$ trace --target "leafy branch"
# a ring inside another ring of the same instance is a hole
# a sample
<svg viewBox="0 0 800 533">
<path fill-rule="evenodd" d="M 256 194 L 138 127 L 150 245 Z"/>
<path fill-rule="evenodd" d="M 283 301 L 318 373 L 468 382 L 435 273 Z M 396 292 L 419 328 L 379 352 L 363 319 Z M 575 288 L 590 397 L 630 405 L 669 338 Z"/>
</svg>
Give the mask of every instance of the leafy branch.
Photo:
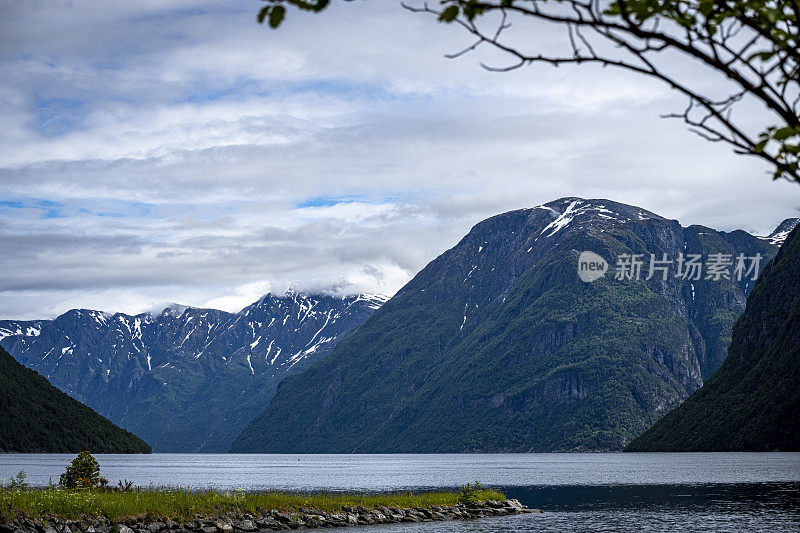
<svg viewBox="0 0 800 533">
<path fill-rule="evenodd" d="M 488 70 L 502 72 L 538 63 L 555 66 L 586 63 L 619 68 L 659 80 L 686 97 L 689 103 L 683 110 L 663 116 L 682 119 L 692 131 L 709 141 L 727 143 L 737 153 L 758 157 L 772 165 L 774 179 L 786 179 L 800 183 L 800 0 L 463 0 L 438 0 L 435 4 L 427 1 L 402 5 L 409 11 L 434 15 L 440 22 L 458 24 L 476 39 L 470 45 L 447 57 L 457 57 L 485 45 L 503 52 L 514 61 L 508 66 L 481 65 Z M 507 41 L 506 34 L 519 21 L 534 21 L 565 28 L 565 49 L 553 44 L 554 50 L 526 50 Z M 318 13 L 328 7 L 330 0 L 265 0 L 268 4 L 259 11 L 258 20 L 276 28 L 284 21 L 287 6 Z M 746 101 L 759 103 L 764 109 L 763 124 L 756 129 L 733 111 Z M 705 81 L 709 74 L 725 84 L 726 94 L 714 94 Z M 699 66 L 704 75 L 698 77 L 688 67 Z"/>
</svg>

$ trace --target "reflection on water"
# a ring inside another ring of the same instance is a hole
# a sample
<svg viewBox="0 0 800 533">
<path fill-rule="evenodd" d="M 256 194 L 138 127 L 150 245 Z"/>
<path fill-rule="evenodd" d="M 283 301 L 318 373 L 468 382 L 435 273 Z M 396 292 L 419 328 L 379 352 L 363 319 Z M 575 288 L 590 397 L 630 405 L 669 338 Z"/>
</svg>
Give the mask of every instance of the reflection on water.
<svg viewBox="0 0 800 533">
<path fill-rule="evenodd" d="M 462 522 L 387 525 L 354 529 L 360 533 L 485 532 L 635 531 L 800 531 L 800 453 L 657 454 L 514 454 L 458 455 L 207 455 L 155 454 L 146 456 L 98 455 L 102 474 L 113 483 L 118 479 L 131 479 L 137 484 L 249 490 L 277 489 L 310 491 L 319 490 L 389 491 L 394 490 L 450 488 L 478 479 L 545 513 Z M 7 479 L 24 469 L 31 483 L 46 485 L 49 479 L 57 480 L 73 455 L 48 455 L 0 454 L 0 478 Z"/>
</svg>

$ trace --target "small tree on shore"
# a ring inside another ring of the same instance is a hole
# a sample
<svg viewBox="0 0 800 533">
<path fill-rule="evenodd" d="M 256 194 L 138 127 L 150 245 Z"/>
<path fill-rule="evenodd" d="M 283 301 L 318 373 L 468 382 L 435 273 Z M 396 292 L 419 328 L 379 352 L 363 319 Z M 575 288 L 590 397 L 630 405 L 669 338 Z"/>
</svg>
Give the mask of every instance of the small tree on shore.
<svg viewBox="0 0 800 533">
<path fill-rule="evenodd" d="M 65 473 L 60 476 L 59 484 L 64 487 L 72 489 L 77 488 L 91 488 L 100 485 L 101 479 L 99 475 L 100 468 L 99 464 L 96 460 L 87 450 L 79 453 L 67 468 Z"/>
<path fill-rule="evenodd" d="M 469 483 L 461 485 L 458 498 L 459 503 L 466 505 L 477 505 L 480 501 L 480 495 L 483 490 L 483 487 L 480 482 L 476 480 L 474 483 Z"/>
</svg>

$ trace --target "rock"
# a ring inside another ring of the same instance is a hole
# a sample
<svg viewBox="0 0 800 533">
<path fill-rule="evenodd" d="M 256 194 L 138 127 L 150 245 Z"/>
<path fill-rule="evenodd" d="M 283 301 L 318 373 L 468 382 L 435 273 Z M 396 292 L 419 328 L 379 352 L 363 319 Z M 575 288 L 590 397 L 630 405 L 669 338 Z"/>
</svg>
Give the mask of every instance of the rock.
<svg viewBox="0 0 800 533">
<path fill-rule="evenodd" d="M 348 522 L 346 513 L 329 513 L 327 516 L 329 522 L 336 527 L 346 526 Z"/>
<path fill-rule="evenodd" d="M 259 519 L 256 523 L 260 529 L 269 529 L 273 530 L 284 529 L 288 528 L 288 526 L 270 517 L 271 518 L 267 518 Z"/>
<path fill-rule="evenodd" d="M 428 519 L 432 518 L 433 514 L 431 510 L 430 509 L 422 508 L 415 508 L 415 509 L 418 513 L 422 514 L 424 518 L 428 518 Z"/>
<path fill-rule="evenodd" d="M 158 533 L 167 528 L 166 524 L 162 522 L 154 522 L 149 524 L 144 528 L 150 531 L 152 533 Z"/>
<path fill-rule="evenodd" d="M 507 499 L 505 502 L 505 507 L 509 507 L 514 508 L 520 510 L 524 508 L 524 507 L 518 500 L 514 499 Z"/>
<path fill-rule="evenodd" d="M 221 519 L 214 520 L 214 525 L 219 533 L 233 533 L 234 529 L 232 525 Z"/>
<path fill-rule="evenodd" d="M 117 533 L 134 533 L 133 530 L 126 525 L 124 524 L 119 524 L 115 527 L 117 527 Z"/>
<path fill-rule="evenodd" d="M 259 529 L 251 519 L 245 519 L 247 520 L 238 521 L 233 523 L 234 528 L 242 531 L 249 532 L 257 531 Z"/>
<path fill-rule="evenodd" d="M 275 510 L 273 510 L 272 513 L 272 517 L 278 521 L 284 523 L 288 524 L 290 523 L 294 523 L 294 519 L 290 516 L 288 515 Z"/>
</svg>

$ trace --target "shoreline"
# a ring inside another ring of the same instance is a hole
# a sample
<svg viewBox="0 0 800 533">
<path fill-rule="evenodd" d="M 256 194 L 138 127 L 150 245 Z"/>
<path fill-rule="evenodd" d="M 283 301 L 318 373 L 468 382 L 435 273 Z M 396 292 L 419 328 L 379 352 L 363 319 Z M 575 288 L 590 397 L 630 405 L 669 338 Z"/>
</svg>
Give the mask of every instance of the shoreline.
<svg viewBox="0 0 800 533">
<path fill-rule="evenodd" d="M 369 507 L 344 505 L 337 511 L 327 511 L 311 508 L 301 508 L 296 511 L 266 510 L 260 509 L 254 514 L 233 511 L 207 517 L 200 513 L 192 520 L 178 521 L 165 517 L 143 516 L 114 521 L 104 517 L 83 517 L 77 520 L 55 517 L 37 520 L 21 516 L 10 521 L 0 521 L 0 533 L 258 533 L 270 531 L 294 529 L 309 529 L 382 524 L 466 520 L 543 512 L 539 510 L 527 508 L 515 499 L 481 501 L 473 504 L 439 505 L 403 508 L 382 506 Z"/>
<path fill-rule="evenodd" d="M 374 493 L 298 493 L 274 491 L 250 492 L 191 491 L 187 489 L 162 487 L 145 489 L 121 482 L 118 489 L 106 486 L 87 489 L 66 489 L 58 487 L 34 488 L 26 486 L 23 477 L 10 486 L 0 488 L 0 533 L 251 533 L 304 528 L 336 527 L 411 522 L 434 522 L 505 516 L 537 512 L 524 506 L 517 499 L 509 499 L 501 492 L 482 486 L 478 483 L 463 485 L 459 491 Z"/>
</svg>

